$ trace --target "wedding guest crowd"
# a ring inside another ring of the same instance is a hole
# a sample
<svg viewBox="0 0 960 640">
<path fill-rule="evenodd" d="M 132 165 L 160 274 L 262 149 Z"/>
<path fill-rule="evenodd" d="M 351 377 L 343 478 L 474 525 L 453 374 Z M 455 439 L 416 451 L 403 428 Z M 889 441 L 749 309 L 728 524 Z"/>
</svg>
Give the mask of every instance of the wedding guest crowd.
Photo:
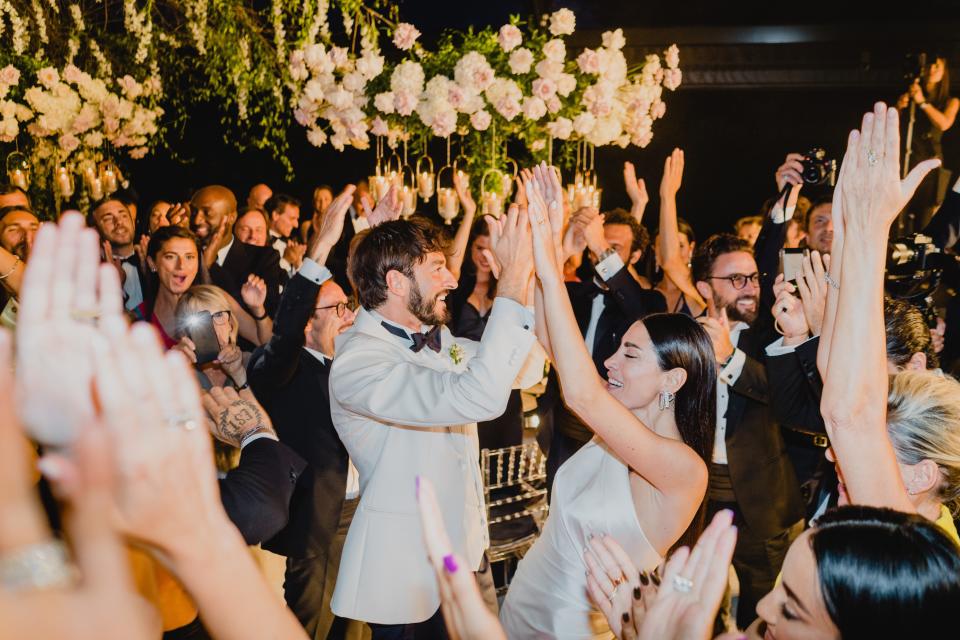
<svg viewBox="0 0 960 640">
<path fill-rule="evenodd" d="M 514 199 L 500 217 L 479 217 L 469 181 L 454 180 L 462 215 L 449 232 L 426 208 L 405 219 L 395 185 L 376 203 L 365 183 L 316 187 L 305 202 L 262 183 L 238 195 L 224 185 L 204 185 L 185 202 L 138 203 L 132 189 L 42 220 L 23 190 L 0 184 L 0 486 L 0 638 L 149 638 L 600 639 L 944 637 L 960 598 L 960 381 L 960 312 L 948 286 L 920 299 L 890 284 L 888 232 L 905 207 L 937 204 L 922 192 L 940 161 L 936 145 L 901 178 L 900 112 L 912 99 L 940 131 L 952 125 L 958 102 L 938 92 L 940 62 L 892 109 L 879 102 L 850 133 L 835 188 L 810 187 L 803 154 L 788 152 L 770 184 L 779 194 L 722 233 L 700 237 L 680 214 L 685 155 L 677 148 L 664 160 L 657 217 L 646 216 L 647 190 L 630 162 L 623 169 L 630 208 L 572 208 L 556 170 L 544 163 L 518 172 Z M 936 272 L 952 270 L 960 218 L 960 180 L 925 221 L 925 234 L 944 256 Z M 502 469 L 480 470 L 481 449 L 534 451 L 529 483 L 517 490 L 495 485 Z M 521 523 L 491 525 L 487 501 L 530 508 L 539 487 L 546 495 Z M 517 544 L 519 560 L 490 562 L 490 545 Z"/>
</svg>

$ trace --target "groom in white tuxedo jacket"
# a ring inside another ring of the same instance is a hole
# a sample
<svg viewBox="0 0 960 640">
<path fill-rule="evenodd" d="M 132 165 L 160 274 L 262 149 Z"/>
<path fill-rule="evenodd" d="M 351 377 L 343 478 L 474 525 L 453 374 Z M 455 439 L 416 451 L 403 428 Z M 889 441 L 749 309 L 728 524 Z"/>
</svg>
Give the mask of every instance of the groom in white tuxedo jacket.
<svg viewBox="0 0 960 640">
<path fill-rule="evenodd" d="M 469 564 L 459 570 L 478 570 L 489 542 L 480 469 L 476 422 L 496 418 L 504 412 L 511 388 L 530 386 L 542 377 L 544 358 L 538 346 L 534 353 L 533 312 L 525 306 L 532 265 L 527 217 L 513 212 L 502 220 L 503 232 L 494 231 L 490 240 L 501 269 L 496 299 L 481 343 L 453 337 L 443 325 L 449 317 L 444 298 L 457 284 L 446 265 L 440 231 L 426 220 L 391 221 L 372 229 L 357 247 L 349 268 L 362 307 L 351 330 L 341 336 L 330 376 L 331 411 L 334 425 L 360 474 L 360 501 L 345 542 L 332 605 L 335 615 L 370 622 L 374 639 L 410 637 L 423 638 L 444 637 L 439 595 L 433 569 L 427 560 L 416 502 L 416 479 L 423 476 L 432 480 L 455 551 Z"/>
</svg>

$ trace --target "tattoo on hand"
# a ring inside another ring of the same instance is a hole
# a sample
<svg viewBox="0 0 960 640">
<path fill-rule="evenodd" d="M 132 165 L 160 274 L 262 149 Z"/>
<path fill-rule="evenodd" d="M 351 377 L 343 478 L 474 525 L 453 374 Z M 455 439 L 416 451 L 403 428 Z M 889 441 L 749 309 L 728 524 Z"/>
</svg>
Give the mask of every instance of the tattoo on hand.
<svg viewBox="0 0 960 640">
<path fill-rule="evenodd" d="M 266 421 L 260 408 L 245 400 L 241 399 L 233 402 L 220 412 L 217 423 L 218 433 L 225 439 L 239 444 L 245 437 L 255 432 L 271 430 L 270 424 Z"/>
</svg>

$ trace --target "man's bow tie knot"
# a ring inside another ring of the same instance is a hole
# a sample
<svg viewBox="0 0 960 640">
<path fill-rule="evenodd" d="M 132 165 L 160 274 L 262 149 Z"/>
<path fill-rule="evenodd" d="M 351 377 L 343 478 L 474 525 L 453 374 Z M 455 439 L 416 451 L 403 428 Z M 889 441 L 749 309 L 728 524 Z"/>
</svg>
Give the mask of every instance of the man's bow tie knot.
<svg viewBox="0 0 960 640">
<path fill-rule="evenodd" d="M 424 347 L 428 347 L 435 352 L 439 353 L 441 349 L 441 328 L 438 324 L 426 332 L 417 332 L 408 335 L 404 330 L 382 321 L 382 326 L 391 333 L 399 337 L 413 339 L 413 345 L 409 348 L 415 353 L 420 352 Z"/>
</svg>

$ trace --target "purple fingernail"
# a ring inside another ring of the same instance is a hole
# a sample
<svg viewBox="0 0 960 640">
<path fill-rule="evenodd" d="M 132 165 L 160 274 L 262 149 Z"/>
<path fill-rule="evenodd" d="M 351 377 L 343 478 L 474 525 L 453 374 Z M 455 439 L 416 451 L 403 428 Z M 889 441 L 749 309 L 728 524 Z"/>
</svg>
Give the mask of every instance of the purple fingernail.
<svg viewBox="0 0 960 640">
<path fill-rule="evenodd" d="M 458 566 L 454 557 L 451 553 L 443 557 L 444 566 L 447 572 L 452 574 L 457 572 Z"/>
</svg>

